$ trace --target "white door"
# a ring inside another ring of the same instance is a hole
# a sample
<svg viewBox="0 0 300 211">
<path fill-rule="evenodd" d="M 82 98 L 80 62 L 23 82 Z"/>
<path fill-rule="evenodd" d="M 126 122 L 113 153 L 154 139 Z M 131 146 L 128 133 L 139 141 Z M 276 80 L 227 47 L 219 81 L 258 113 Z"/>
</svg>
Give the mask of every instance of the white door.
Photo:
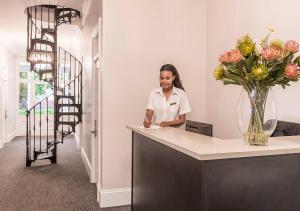
<svg viewBox="0 0 300 211">
<path fill-rule="evenodd" d="M 0 143 L 0 147 L 1 147 L 6 143 L 8 142 L 7 133 L 7 116 L 8 118 L 7 111 L 7 73 L 7 69 L 4 67 L 2 67 L 1 70 L 1 135 L 0 139 L 1 139 Z"/>
<path fill-rule="evenodd" d="M 96 26 L 93 34 L 92 41 L 92 53 L 93 57 L 92 76 L 92 99 L 91 126 L 92 124 L 91 133 L 91 161 L 92 169 L 91 178 L 91 182 L 96 182 L 94 183 L 99 184 L 100 178 L 100 158 L 101 136 L 101 120 L 100 116 L 101 104 L 101 87 L 100 64 L 101 52 L 100 43 L 101 39 L 100 38 L 101 33 L 99 33 L 100 26 L 101 20 L 99 20 L 99 26 Z"/>
<path fill-rule="evenodd" d="M 92 85 L 93 92 L 92 93 L 92 101 L 91 124 L 92 128 L 91 129 L 91 138 L 92 144 L 91 142 L 92 156 L 91 155 L 92 164 L 91 162 L 92 168 L 92 182 L 93 182 L 97 183 L 98 179 L 97 173 L 98 171 L 98 163 L 99 159 L 97 149 L 98 149 L 99 139 L 99 129 L 98 124 L 99 126 L 98 114 L 99 112 L 98 107 L 99 109 L 98 100 L 98 91 L 97 93 L 98 87 L 98 73 L 99 69 L 96 65 L 98 61 L 94 61 Z"/>
</svg>

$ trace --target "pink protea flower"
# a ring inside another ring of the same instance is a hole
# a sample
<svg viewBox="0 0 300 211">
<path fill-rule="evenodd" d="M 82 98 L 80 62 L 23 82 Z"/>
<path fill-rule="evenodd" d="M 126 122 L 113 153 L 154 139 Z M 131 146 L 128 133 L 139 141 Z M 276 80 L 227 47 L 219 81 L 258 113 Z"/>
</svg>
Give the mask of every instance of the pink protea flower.
<svg viewBox="0 0 300 211">
<path fill-rule="evenodd" d="M 298 74 L 299 68 L 300 67 L 296 64 L 290 63 L 292 64 L 288 64 L 285 69 L 285 73 L 286 77 L 291 78 L 293 78 L 297 76 Z"/>
<path fill-rule="evenodd" d="M 293 53 L 297 52 L 299 49 L 299 45 L 296 41 L 292 40 L 290 40 L 285 43 L 285 47 L 288 52 Z"/>
<path fill-rule="evenodd" d="M 264 48 L 262 51 L 262 57 L 267 60 L 271 60 L 281 57 L 283 54 L 282 50 L 279 49 L 274 47 L 267 47 L 269 48 Z"/>
<path fill-rule="evenodd" d="M 242 59 L 242 55 L 240 51 L 237 49 L 233 49 L 229 51 L 228 51 L 221 55 L 220 55 L 219 59 L 220 63 L 237 63 Z"/>
</svg>

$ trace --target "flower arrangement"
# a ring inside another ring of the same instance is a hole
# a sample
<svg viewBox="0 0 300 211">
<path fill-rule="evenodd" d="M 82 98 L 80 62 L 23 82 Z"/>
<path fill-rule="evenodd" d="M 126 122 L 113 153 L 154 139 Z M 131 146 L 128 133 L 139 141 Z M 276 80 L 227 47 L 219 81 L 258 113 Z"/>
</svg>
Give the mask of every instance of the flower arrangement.
<svg viewBox="0 0 300 211">
<path fill-rule="evenodd" d="M 289 85 L 291 81 L 298 81 L 300 75 L 299 70 L 300 60 L 300 56 L 295 57 L 295 53 L 299 51 L 299 45 L 296 41 L 292 40 L 284 42 L 278 39 L 269 41 L 269 38 L 273 30 L 271 30 L 266 37 L 261 40 L 259 47 L 248 34 L 237 40 L 236 48 L 226 52 L 219 56 L 219 60 L 220 64 L 215 68 L 214 75 L 217 80 L 221 80 L 226 85 L 230 84 L 241 85 L 248 94 L 251 106 L 251 111 L 248 130 L 243 134 L 246 142 L 256 145 L 265 145 L 269 135 L 264 134 L 264 113 L 265 105 L 269 90 L 272 86 L 279 85 L 284 88 Z"/>
</svg>

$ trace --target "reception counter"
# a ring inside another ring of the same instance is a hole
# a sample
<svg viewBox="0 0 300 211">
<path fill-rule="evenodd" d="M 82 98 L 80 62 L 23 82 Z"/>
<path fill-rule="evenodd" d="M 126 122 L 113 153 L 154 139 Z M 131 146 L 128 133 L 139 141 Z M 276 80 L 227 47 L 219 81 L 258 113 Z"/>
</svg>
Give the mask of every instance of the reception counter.
<svg viewBox="0 0 300 211">
<path fill-rule="evenodd" d="M 300 211 L 300 136 L 270 138 L 269 146 L 247 146 L 242 139 L 220 139 L 206 136 L 170 127 L 158 129 L 148 129 L 132 126 L 127 127 L 132 130 L 132 211 L 139 211 L 191 211 L 195 210 L 206 211 Z"/>
</svg>

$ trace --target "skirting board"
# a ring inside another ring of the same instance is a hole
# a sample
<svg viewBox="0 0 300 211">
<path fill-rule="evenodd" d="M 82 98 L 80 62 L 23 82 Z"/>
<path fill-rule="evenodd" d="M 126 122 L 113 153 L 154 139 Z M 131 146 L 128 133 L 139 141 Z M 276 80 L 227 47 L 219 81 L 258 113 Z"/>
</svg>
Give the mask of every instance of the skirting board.
<svg viewBox="0 0 300 211">
<path fill-rule="evenodd" d="M 122 189 L 107 189 L 105 190 L 103 189 L 99 191 L 100 193 L 100 200 L 99 205 L 100 203 L 100 208 L 113 207 L 119 206 L 130 205 L 131 203 L 131 188 L 124 188 Z"/>
<path fill-rule="evenodd" d="M 7 142 L 5 143 L 8 143 L 16 137 L 16 132 L 15 131 L 11 133 L 10 133 L 7 138 Z"/>
<path fill-rule="evenodd" d="M 80 150 L 80 141 L 77 133 L 74 133 L 74 138 L 76 142 L 78 150 L 79 148 Z"/>
<path fill-rule="evenodd" d="M 84 153 L 84 149 L 81 149 L 81 155 L 87 171 L 89 177 L 91 180 L 91 174 L 92 170 L 90 162 L 88 159 L 88 158 L 85 152 Z"/>
</svg>

